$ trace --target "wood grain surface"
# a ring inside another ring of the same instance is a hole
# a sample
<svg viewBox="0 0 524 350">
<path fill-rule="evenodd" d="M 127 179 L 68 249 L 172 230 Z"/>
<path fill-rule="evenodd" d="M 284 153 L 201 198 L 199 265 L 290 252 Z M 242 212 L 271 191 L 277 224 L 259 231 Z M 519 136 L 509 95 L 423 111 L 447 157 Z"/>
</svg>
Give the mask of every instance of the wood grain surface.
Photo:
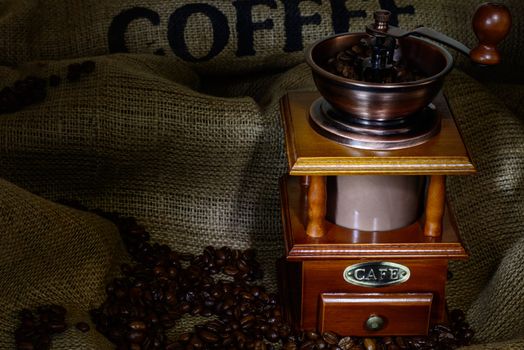
<svg viewBox="0 0 524 350">
<path fill-rule="evenodd" d="M 309 125 L 309 110 L 311 103 L 321 96 L 317 92 L 298 91 L 289 93 L 281 99 L 281 113 L 286 134 L 286 144 L 289 166 L 289 174 L 294 175 L 327 175 L 372 174 L 410 174 L 417 175 L 440 174 L 470 174 L 475 172 L 475 168 L 470 158 L 444 98 L 434 101 L 442 119 L 441 132 L 422 145 L 399 150 L 382 151 L 364 150 L 342 145 L 320 135 Z"/>
</svg>

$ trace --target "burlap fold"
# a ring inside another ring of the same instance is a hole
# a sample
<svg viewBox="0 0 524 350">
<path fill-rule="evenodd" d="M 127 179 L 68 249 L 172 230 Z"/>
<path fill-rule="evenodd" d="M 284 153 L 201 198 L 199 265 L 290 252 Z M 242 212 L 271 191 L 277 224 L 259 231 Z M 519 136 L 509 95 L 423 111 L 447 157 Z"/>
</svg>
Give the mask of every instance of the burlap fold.
<svg viewBox="0 0 524 350">
<path fill-rule="evenodd" d="M 154 240 L 167 243 L 177 250 L 197 251 L 207 244 L 257 248 L 266 274 L 264 284 L 275 289 L 274 261 L 282 254 L 282 246 L 277 179 L 287 171 L 277 101 L 289 89 L 312 88 L 308 67 L 301 65 L 285 73 L 252 79 L 218 80 L 208 77 L 200 77 L 174 59 L 142 55 L 121 55 L 96 58 L 96 72 L 75 83 L 64 82 L 60 87 L 50 90 L 45 102 L 0 118 L 1 148 L 1 176 L 48 199 L 68 198 L 81 200 L 84 204 L 135 216 L 151 231 Z M 522 313 L 519 308 L 523 281 L 518 275 L 522 241 L 522 164 L 522 123 L 485 89 L 464 74 L 454 73 L 448 78 L 447 93 L 459 125 L 479 169 L 476 176 L 449 178 L 450 199 L 457 215 L 464 240 L 472 255 L 470 261 L 453 263 L 454 278 L 448 287 L 451 306 L 464 307 L 468 312 L 468 318 L 477 332 L 477 342 L 507 341 L 521 337 Z M 41 280 L 27 284 L 15 283 L 1 303 L 13 311 L 5 314 L 4 343 L 10 344 L 16 308 L 49 302 L 49 296 L 71 308 L 77 316 L 101 300 L 104 277 L 112 264 L 111 252 L 119 252 L 114 229 L 102 220 L 66 209 L 32 195 L 6 182 L 2 182 L 4 220 L 8 220 L 4 235 L 16 238 L 21 230 L 35 235 L 37 247 L 26 247 L 27 239 L 3 245 L 1 256 L 9 262 L 21 261 L 38 270 L 41 262 L 59 259 L 61 269 L 54 270 L 55 275 L 37 274 Z M 28 65 L 19 69 L 37 74 L 63 73 L 70 60 Z M 5 262 L 8 271 L 21 281 L 30 280 L 34 272 Z M 95 331 L 82 336 L 82 348 L 103 348 Z M 59 338 L 57 348 L 70 348 L 81 336 L 67 333 Z M 84 265 L 99 254 L 108 258 L 88 267 L 99 270 L 86 280 Z M 103 231 L 106 235 L 85 234 L 75 237 L 83 230 Z M 9 80 L 22 74 L 11 69 L 5 75 Z M 57 247 L 75 248 L 62 253 Z M 57 227 L 51 236 L 49 225 Z M 16 290 L 16 301 L 9 297 Z M 39 291 L 39 285 L 49 293 Z"/>
<path fill-rule="evenodd" d="M 170 17 L 177 9 L 200 2 L 129 2 L 8 0 L 0 3 L 0 79 L 2 88 L 27 75 L 46 77 L 54 73 L 62 77 L 61 85 L 49 89 L 45 100 L 17 112 L 0 115 L 0 179 L 0 269 L 2 280 L 0 291 L 0 348 L 12 349 L 17 309 L 53 302 L 64 304 L 70 312 L 69 323 L 88 319 L 87 310 L 103 301 L 105 280 L 116 273 L 119 261 L 125 257 L 115 228 L 105 220 L 52 203 L 59 199 L 75 199 L 87 206 L 134 216 L 151 231 L 152 240 L 168 244 L 175 250 L 198 252 L 206 245 L 256 248 L 266 276 L 262 282 L 271 289 L 276 289 L 275 260 L 283 254 L 278 187 L 278 178 L 287 171 L 278 105 L 279 98 L 291 89 L 313 89 L 309 69 L 302 63 L 302 49 L 293 50 L 335 30 L 331 12 L 335 1 L 303 1 L 299 3 L 301 16 L 320 14 L 320 23 L 304 25 L 299 40 L 287 41 L 285 2 L 256 6 L 252 14 L 254 22 L 272 18 L 273 28 L 253 32 L 255 54 L 238 53 L 237 7 L 246 5 L 236 1 L 209 2 L 227 18 L 230 34 L 226 45 L 216 56 L 196 62 L 171 52 L 167 30 Z M 486 88 L 463 73 L 454 72 L 447 78 L 446 92 L 461 131 L 478 168 L 478 175 L 448 178 L 449 199 L 456 214 L 462 236 L 472 258 L 450 265 L 455 278 L 448 285 L 450 307 L 463 307 L 476 333 L 474 349 L 522 349 L 524 324 L 523 296 L 524 282 L 520 269 L 523 247 L 523 122 Z M 377 4 L 401 7 L 397 20 L 408 28 L 422 22 L 472 44 L 474 40 L 469 28 L 470 13 L 478 1 L 430 2 L 400 0 L 372 2 L 343 2 L 352 12 L 347 29 L 362 29 Z M 122 12 L 138 6 L 146 7 L 159 15 L 158 26 L 154 16 L 131 21 L 125 33 L 126 50 L 142 54 L 108 54 L 111 22 Z M 190 54 L 206 56 L 213 38 L 205 13 L 211 8 L 205 7 L 184 28 Z M 55 339 L 55 349 L 108 349 L 112 346 L 95 331 L 84 334 L 73 329 Z M 516 27 L 503 47 L 508 65 L 517 74 L 522 61 L 520 16 L 514 16 Z M 96 61 L 95 71 L 76 82 L 66 81 L 67 65 L 88 59 Z M 496 91 L 514 113 L 520 114 L 518 95 Z M 162 49 L 167 57 L 150 55 Z M 506 1 L 518 9 L 521 2 Z M 508 85 L 491 85 L 505 89 Z"/>
<path fill-rule="evenodd" d="M 463 136 L 478 170 L 477 175 L 461 177 L 449 177 L 448 182 L 448 194 L 455 212 L 463 241 L 467 246 L 471 255 L 469 261 L 453 263 L 451 268 L 456 273 L 448 288 L 451 304 L 468 309 L 468 314 L 479 341 L 501 340 L 524 336 L 524 312 L 523 308 L 524 292 L 521 286 L 524 281 L 518 261 L 522 261 L 524 249 L 524 215 L 524 181 L 522 169 L 524 169 L 524 122 L 507 110 L 502 102 L 498 101 L 493 95 L 463 74 L 451 74 L 446 85 L 450 103 Z"/>
<path fill-rule="evenodd" d="M 0 179 L 0 225 L 1 229 L 0 264 L 1 287 L 0 294 L 0 349 L 14 349 L 14 331 L 18 324 L 18 312 L 24 308 L 34 308 L 41 305 L 54 303 L 64 305 L 68 311 L 68 322 L 88 320 L 88 310 L 98 305 L 105 295 L 105 283 L 114 272 L 125 253 L 116 228 L 110 223 L 95 215 L 77 211 L 45 200 L 9 183 Z M 59 338 L 67 339 L 67 346 L 62 349 L 95 349 L 109 346 L 109 342 L 96 332 L 91 332 L 87 339 L 81 339 L 70 330 Z"/>
</svg>

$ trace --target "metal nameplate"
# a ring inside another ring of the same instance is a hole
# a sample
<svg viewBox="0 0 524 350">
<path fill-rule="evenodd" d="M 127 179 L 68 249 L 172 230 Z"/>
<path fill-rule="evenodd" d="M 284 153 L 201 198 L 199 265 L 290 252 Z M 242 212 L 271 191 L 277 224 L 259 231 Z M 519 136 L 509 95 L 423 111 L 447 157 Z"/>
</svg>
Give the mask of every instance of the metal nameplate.
<svg viewBox="0 0 524 350">
<path fill-rule="evenodd" d="M 407 281 L 410 277 L 410 271 L 408 267 L 397 263 L 389 262 L 365 262 L 349 266 L 344 270 L 343 275 L 344 280 L 349 283 L 357 286 L 374 287 L 382 287 L 399 284 Z"/>
</svg>

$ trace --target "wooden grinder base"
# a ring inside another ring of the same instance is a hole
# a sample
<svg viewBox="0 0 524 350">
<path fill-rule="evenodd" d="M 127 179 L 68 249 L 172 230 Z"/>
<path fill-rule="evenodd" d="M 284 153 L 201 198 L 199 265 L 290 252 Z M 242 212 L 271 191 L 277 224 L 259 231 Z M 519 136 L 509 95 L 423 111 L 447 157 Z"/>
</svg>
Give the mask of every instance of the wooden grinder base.
<svg viewBox="0 0 524 350">
<path fill-rule="evenodd" d="M 447 210 L 444 215 L 442 235 L 437 238 L 424 235 L 424 227 L 422 219 L 403 229 L 381 232 L 370 232 L 347 229 L 326 221 L 326 234 L 320 238 L 310 237 L 306 233 L 304 202 L 307 196 L 307 187 L 301 186 L 299 177 L 286 177 L 281 182 L 282 208 L 287 256 L 280 264 L 281 293 L 284 297 L 283 303 L 291 323 L 300 329 L 316 329 L 321 332 L 330 330 L 343 335 L 368 336 L 401 335 L 427 335 L 429 323 L 442 323 L 445 319 L 445 286 L 449 259 L 465 259 L 467 255 L 456 234 L 453 222 Z M 397 285 L 373 288 L 350 284 L 343 278 L 344 270 L 349 266 L 364 262 L 386 262 L 399 263 L 409 268 L 411 274 L 409 280 Z M 378 315 L 387 322 L 381 330 L 369 331 L 365 325 L 370 315 Z"/>
<path fill-rule="evenodd" d="M 435 100 L 442 122 L 441 132 L 425 144 L 401 150 L 379 151 L 353 149 L 325 138 L 315 132 L 308 123 L 308 107 L 319 95 L 312 92 L 295 92 L 283 98 L 281 108 L 285 128 L 290 174 L 281 180 L 281 196 L 286 256 L 280 263 L 280 287 L 286 314 L 297 329 L 315 329 L 321 332 L 332 331 L 342 335 L 366 336 L 405 335 L 426 335 L 430 324 L 441 323 L 445 320 L 445 287 L 449 259 L 464 259 L 468 256 L 457 234 L 453 219 L 445 204 L 445 176 L 449 174 L 469 174 L 475 171 L 443 96 Z M 397 230 L 377 232 L 359 231 L 338 226 L 326 220 L 326 176 L 367 175 L 371 174 L 427 176 L 428 182 L 424 213 L 417 222 Z M 371 286 L 351 282 L 347 271 L 364 280 L 364 270 L 355 267 L 364 266 L 387 266 L 372 273 L 370 280 L 378 274 L 398 273 L 393 266 L 399 266 L 408 272 L 404 282 Z"/>
</svg>

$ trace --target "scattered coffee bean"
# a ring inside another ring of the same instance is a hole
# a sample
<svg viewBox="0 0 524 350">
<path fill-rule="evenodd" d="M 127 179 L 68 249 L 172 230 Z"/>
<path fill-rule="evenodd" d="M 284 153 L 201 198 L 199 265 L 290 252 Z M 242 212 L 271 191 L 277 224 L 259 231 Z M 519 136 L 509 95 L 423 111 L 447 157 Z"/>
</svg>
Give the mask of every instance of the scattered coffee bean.
<svg viewBox="0 0 524 350">
<path fill-rule="evenodd" d="M 338 337 L 335 333 L 331 332 L 326 332 L 324 333 L 323 333 L 322 337 L 325 343 L 329 344 L 330 345 L 337 345 L 339 340 Z"/>
<path fill-rule="evenodd" d="M 19 314 L 21 325 L 15 331 L 15 342 L 17 350 L 39 349 L 40 350 L 50 349 L 52 335 L 64 332 L 67 328 L 65 320 L 66 310 L 62 306 L 56 305 L 45 305 L 38 307 L 35 312 L 28 309 L 23 309 Z"/>
<path fill-rule="evenodd" d="M 358 339 L 357 341 L 355 337 L 345 337 L 339 340 L 338 346 L 343 350 L 349 350 L 357 346 L 358 344 Z"/>
<path fill-rule="evenodd" d="M 145 228 L 133 218 L 95 211 L 99 215 L 111 220 L 119 227 L 123 241 L 136 264 L 125 264 L 121 266 L 123 277 L 113 279 L 106 287 L 107 299 L 97 308 L 89 312 L 97 331 L 101 333 L 119 349 L 158 349 L 173 350 L 196 349 L 225 349 L 272 350 L 279 348 L 286 350 L 308 349 L 313 350 L 433 349 L 446 350 L 469 344 L 473 336 L 473 332 L 465 320 L 464 312 L 453 310 L 450 314 L 450 326 L 437 325 L 431 328 L 428 337 L 378 337 L 374 338 L 342 337 L 332 332 L 296 331 L 283 318 L 277 296 L 267 292 L 263 286 L 254 284 L 262 275 L 254 250 L 239 251 L 226 247 L 217 248 L 207 247 L 198 255 L 172 251 L 168 246 L 149 242 L 150 237 Z M 50 336 L 35 338 L 35 334 L 49 334 L 65 330 L 65 309 L 57 305 L 39 307 L 36 314 L 29 310 L 21 310 L 20 315 L 22 325 L 15 332 L 16 349 L 48 349 L 51 343 Z M 185 314 L 207 316 L 215 316 L 215 319 L 196 325 L 191 332 L 182 334 L 174 341 L 167 338 L 166 333 Z M 89 329 L 89 325 L 82 322 L 75 326 L 80 330 Z M 220 273 L 233 277 L 227 280 L 217 278 Z M 39 328 L 43 323 L 48 333 L 42 333 Z M 86 209 L 74 204 L 79 209 Z"/>
<path fill-rule="evenodd" d="M 363 342 L 363 344 L 365 348 L 365 350 L 375 350 L 377 349 L 376 342 L 374 339 L 370 338 L 365 338 Z"/>
<path fill-rule="evenodd" d="M 89 331 L 90 330 L 90 326 L 85 322 L 78 322 L 75 326 L 79 331 L 84 332 L 84 333 Z"/>
</svg>

